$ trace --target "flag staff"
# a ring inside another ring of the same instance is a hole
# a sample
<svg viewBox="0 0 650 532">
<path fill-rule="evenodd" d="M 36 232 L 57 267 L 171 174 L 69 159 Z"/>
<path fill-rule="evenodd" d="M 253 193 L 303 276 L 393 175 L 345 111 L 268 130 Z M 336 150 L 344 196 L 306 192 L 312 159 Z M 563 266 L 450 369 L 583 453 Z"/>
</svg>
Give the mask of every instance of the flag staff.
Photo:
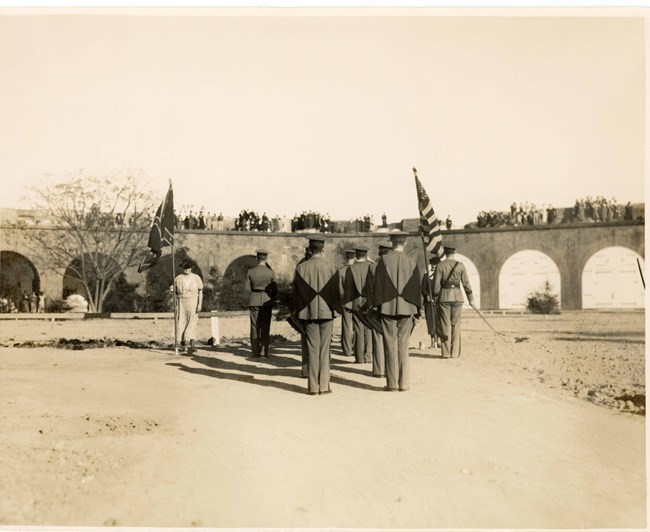
<svg viewBox="0 0 650 532">
<path fill-rule="evenodd" d="M 178 346 L 177 315 L 177 305 L 176 284 L 175 261 L 174 240 L 173 235 L 170 235 L 171 258 L 172 260 L 172 275 L 173 279 L 172 283 L 173 291 L 173 306 L 174 314 L 173 318 L 174 326 L 174 343 L 175 355 L 178 355 Z M 169 189 L 172 190 L 172 181 L 170 177 L 169 182 Z M 173 206 L 172 204 L 172 218 L 173 216 Z"/>
<path fill-rule="evenodd" d="M 429 272 L 429 262 L 427 258 L 427 252 L 424 237 L 425 230 L 422 224 L 422 218 L 423 214 L 421 211 L 419 197 L 420 199 L 420 193 L 418 183 L 417 169 L 413 166 L 413 171 L 416 182 L 416 189 L 418 197 L 418 210 L 420 214 L 420 231 L 422 242 L 425 265 L 425 273 L 427 280 L 429 297 L 430 313 L 434 332 L 437 331 L 435 320 L 435 308 L 433 300 L 433 294 Z M 425 322 L 426 320 L 426 313 L 425 315 Z"/>
</svg>

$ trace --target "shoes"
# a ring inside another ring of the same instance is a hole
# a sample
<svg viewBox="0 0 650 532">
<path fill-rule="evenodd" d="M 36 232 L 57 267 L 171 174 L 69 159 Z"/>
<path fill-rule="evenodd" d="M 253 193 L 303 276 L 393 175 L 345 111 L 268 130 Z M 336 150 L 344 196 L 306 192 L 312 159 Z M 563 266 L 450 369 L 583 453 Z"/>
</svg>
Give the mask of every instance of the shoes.
<svg viewBox="0 0 650 532">
<path fill-rule="evenodd" d="M 408 388 L 400 388 L 399 391 L 401 392 L 408 391 Z"/>
<path fill-rule="evenodd" d="M 318 392 L 311 392 L 311 391 L 307 393 L 312 396 L 318 395 Z"/>
<path fill-rule="evenodd" d="M 381 378 L 385 377 L 385 374 L 374 374 L 373 372 L 372 376 L 377 378 Z"/>
<path fill-rule="evenodd" d="M 326 394 L 330 394 L 333 392 L 330 390 L 326 390 L 328 391 L 319 392 L 321 395 Z"/>
<path fill-rule="evenodd" d="M 384 389 L 387 391 L 391 392 L 395 392 L 398 391 L 398 388 L 393 388 L 385 387 Z"/>
</svg>

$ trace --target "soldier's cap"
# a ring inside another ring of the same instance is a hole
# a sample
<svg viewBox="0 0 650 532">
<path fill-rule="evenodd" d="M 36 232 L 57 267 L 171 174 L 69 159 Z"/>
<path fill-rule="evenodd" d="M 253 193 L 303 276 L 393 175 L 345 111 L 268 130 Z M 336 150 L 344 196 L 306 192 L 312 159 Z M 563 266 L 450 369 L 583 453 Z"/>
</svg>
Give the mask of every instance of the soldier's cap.
<svg viewBox="0 0 650 532">
<path fill-rule="evenodd" d="M 390 249 L 394 248 L 393 247 L 392 242 L 388 241 L 384 241 L 386 242 L 379 242 L 378 245 L 379 248 Z"/>
<path fill-rule="evenodd" d="M 316 249 L 323 248 L 326 240 L 324 237 L 317 235 L 313 236 L 308 237 L 309 242 L 309 246 Z"/>
<path fill-rule="evenodd" d="M 367 246 L 363 245 L 359 245 L 355 247 L 355 252 L 366 252 L 370 249 Z"/>
<path fill-rule="evenodd" d="M 345 249 L 345 254 L 348 255 L 355 255 L 355 253 L 356 253 L 354 249 L 347 249 L 346 251 Z"/>
<path fill-rule="evenodd" d="M 448 254 L 453 253 L 456 251 L 456 247 L 450 246 L 444 246 L 444 250 L 445 254 Z"/>
<path fill-rule="evenodd" d="M 256 250 L 256 255 L 268 255 L 269 252 L 265 249 L 264 249 L 261 248 Z"/>
<path fill-rule="evenodd" d="M 408 233 L 400 230 L 398 229 L 394 229 L 389 233 L 389 237 L 391 241 L 398 242 L 405 242 L 408 235 Z"/>
<path fill-rule="evenodd" d="M 441 260 L 441 259 L 438 255 L 434 255 L 429 258 L 429 262 L 435 264 L 439 263 Z"/>
</svg>

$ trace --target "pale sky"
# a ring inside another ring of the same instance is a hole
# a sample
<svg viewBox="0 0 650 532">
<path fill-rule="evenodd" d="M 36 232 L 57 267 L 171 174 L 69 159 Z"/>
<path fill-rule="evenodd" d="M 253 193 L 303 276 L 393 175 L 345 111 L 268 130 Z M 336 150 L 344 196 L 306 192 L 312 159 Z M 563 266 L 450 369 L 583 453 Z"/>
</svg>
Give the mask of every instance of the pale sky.
<svg viewBox="0 0 650 532">
<path fill-rule="evenodd" d="M 242 208 L 286 216 L 312 209 L 342 220 L 371 213 L 377 222 L 385 211 L 390 222 L 418 216 L 412 169 L 414 165 L 439 217 L 451 215 L 456 226 L 472 221 L 480 210 L 507 210 L 512 201 L 569 207 L 579 197 L 604 195 L 624 203 L 644 201 L 645 123 L 645 27 L 641 17 L 517 16 L 471 16 L 439 16 L 435 11 L 393 10 L 353 12 L 341 10 L 314 17 L 309 11 L 230 10 L 228 17 L 218 10 L 174 11 L 152 8 L 130 15 L 72 13 L 54 16 L 47 10 L 30 10 L 31 15 L 5 9 L 0 23 L 0 207 L 30 207 L 27 188 L 49 174 L 58 178 L 83 170 L 87 174 L 109 175 L 135 172 L 147 178 L 162 200 L 169 178 L 173 181 L 177 211 L 186 204 L 234 217 Z"/>
</svg>

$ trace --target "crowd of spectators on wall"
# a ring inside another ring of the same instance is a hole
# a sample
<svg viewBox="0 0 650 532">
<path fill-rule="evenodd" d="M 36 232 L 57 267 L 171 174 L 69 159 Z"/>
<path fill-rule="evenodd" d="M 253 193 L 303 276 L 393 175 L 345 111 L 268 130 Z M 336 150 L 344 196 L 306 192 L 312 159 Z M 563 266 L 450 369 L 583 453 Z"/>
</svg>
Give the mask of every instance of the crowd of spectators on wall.
<svg viewBox="0 0 650 532">
<path fill-rule="evenodd" d="M 291 232 L 304 231 L 302 230 L 314 231 L 318 231 L 326 233 L 331 232 L 332 228 L 331 223 L 331 219 L 329 213 L 324 215 L 318 212 L 312 211 L 304 211 L 299 215 L 295 213 L 291 220 Z"/>
<path fill-rule="evenodd" d="M 239 214 L 234 223 L 234 230 L 239 231 L 246 231 L 269 232 L 278 231 L 280 227 L 280 217 L 276 216 L 271 219 L 265 212 L 260 216 L 257 212 L 253 211 L 242 210 Z"/>
<path fill-rule="evenodd" d="M 620 221 L 634 221 L 638 219 L 633 205 L 629 202 L 622 208 L 613 197 L 610 201 L 600 195 L 594 199 L 589 196 L 581 199 L 576 199 L 573 209 L 563 209 L 559 215 L 557 209 L 550 204 L 546 206 L 537 207 L 534 203 L 512 203 L 509 212 L 497 211 L 481 211 L 477 216 L 477 222 L 465 226 L 479 228 L 513 226 L 523 226 L 550 225 L 558 223 L 590 223 Z"/>
</svg>

